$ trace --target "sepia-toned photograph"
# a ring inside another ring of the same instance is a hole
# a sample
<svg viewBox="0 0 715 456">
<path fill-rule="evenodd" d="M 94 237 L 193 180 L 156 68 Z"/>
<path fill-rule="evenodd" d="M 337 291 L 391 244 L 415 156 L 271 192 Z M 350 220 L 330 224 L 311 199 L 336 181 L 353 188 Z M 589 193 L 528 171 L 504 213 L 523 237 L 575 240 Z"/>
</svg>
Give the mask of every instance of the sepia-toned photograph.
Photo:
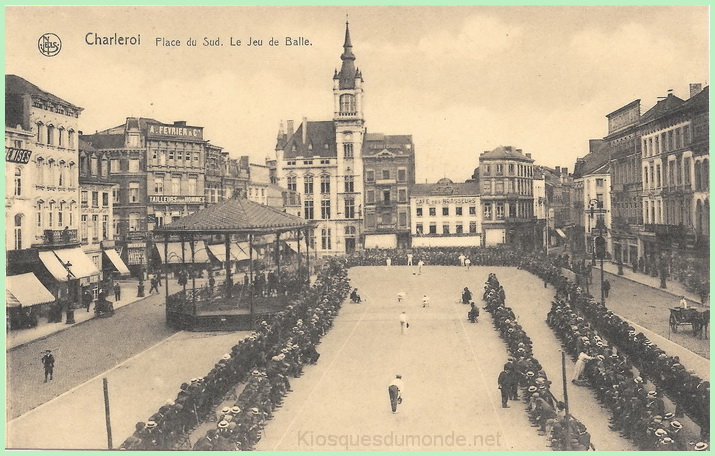
<svg viewBox="0 0 715 456">
<path fill-rule="evenodd" d="M 5 6 L 5 308 L 5 450 L 303 451 L 709 451 L 710 384 L 709 121 L 710 7 L 703 6 L 18 6 Z"/>
</svg>

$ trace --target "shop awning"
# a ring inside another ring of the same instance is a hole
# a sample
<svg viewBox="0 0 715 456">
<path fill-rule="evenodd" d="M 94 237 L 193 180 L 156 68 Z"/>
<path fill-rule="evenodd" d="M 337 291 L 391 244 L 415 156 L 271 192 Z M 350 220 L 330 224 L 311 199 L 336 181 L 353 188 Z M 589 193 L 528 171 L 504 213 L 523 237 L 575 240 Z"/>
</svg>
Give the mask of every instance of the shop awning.
<svg viewBox="0 0 715 456">
<path fill-rule="evenodd" d="M 170 242 L 168 245 L 168 262 L 165 258 L 165 243 L 156 243 L 156 248 L 160 256 L 162 263 L 175 264 L 192 263 L 192 253 L 190 243 L 186 242 L 183 244 L 184 248 L 183 257 L 182 254 L 182 242 Z M 208 251 L 204 242 L 202 241 L 194 241 L 194 263 L 205 263 L 209 261 Z"/>
<path fill-rule="evenodd" d="M 130 271 L 125 264 L 121 259 L 117 251 L 113 249 L 108 249 L 103 251 L 106 257 L 118 272 L 122 275 L 129 275 Z"/>
<path fill-rule="evenodd" d="M 42 262 L 55 279 L 59 281 L 68 281 L 68 271 L 71 279 L 77 279 L 94 276 L 99 276 L 100 272 L 90 258 L 83 252 L 81 248 L 66 249 L 50 251 L 43 251 L 39 252 L 39 257 Z M 64 267 L 67 262 L 71 263 L 71 267 Z"/>
<path fill-rule="evenodd" d="M 6 307 L 19 307 L 20 305 L 27 307 L 55 301 L 55 297 L 46 289 L 33 273 L 28 273 L 12 276 L 7 276 L 5 280 L 6 286 Z"/>
<path fill-rule="evenodd" d="M 216 244 L 208 246 L 209 250 L 213 256 L 215 256 L 217 260 L 221 262 L 225 262 L 225 244 Z M 231 261 L 240 261 L 244 259 L 247 259 L 247 255 L 239 248 L 237 244 L 231 242 L 230 249 Z"/>
<path fill-rule="evenodd" d="M 562 238 L 567 239 L 567 237 L 565 233 L 560 228 L 556 228 L 555 230 Z"/>
</svg>

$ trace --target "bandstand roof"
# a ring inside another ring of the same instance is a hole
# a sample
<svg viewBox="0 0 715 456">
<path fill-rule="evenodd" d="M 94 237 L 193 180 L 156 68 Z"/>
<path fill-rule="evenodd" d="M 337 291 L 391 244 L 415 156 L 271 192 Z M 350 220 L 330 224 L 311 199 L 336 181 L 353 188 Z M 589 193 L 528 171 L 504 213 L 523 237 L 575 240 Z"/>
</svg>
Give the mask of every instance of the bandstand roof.
<svg viewBox="0 0 715 456">
<path fill-rule="evenodd" d="M 310 226 L 310 222 L 300 217 L 285 213 L 275 208 L 253 202 L 243 198 L 234 198 L 215 204 L 171 223 L 155 229 L 155 234 L 206 233 L 267 233 L 293 230 Z"/>
</svg>

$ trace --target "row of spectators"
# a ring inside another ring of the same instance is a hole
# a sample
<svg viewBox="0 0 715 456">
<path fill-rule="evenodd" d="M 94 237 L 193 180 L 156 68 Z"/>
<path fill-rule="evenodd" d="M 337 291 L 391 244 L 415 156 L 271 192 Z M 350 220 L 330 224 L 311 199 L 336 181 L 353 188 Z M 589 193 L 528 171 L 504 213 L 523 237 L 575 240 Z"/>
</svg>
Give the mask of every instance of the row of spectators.
<svg viewBox="0 0 715 456">
<path fill-rule="evenodd" d="M 120 449 L 143 450 L 170 450 L 188 447 L 188 435 L 200 424 L 207 421 L 216 421 L 216 428 L 211 429 L 195 443 L 194 450 L 252 450 L 260 439 L 263 427 L 276 407 L 280 407 L 283 398 L 290 390 L 289 377 L 301 376 L 303 365 L 316 362 L 320 356 L 315 347 L 330 328 L 350 288 L 347 272 L 340 262 L 333 260 L 325 263 L 313 286 L 305 289 L 282 311 L 262 321 L 251 335 L 232 347 L 231 353 L 224 355 L 206 376 L 181 385 L 177 398 L 169 401 L 145 422 L 137 423 L 135 432 L 121 445 Z M 217 417 L 215 410 L 227 399 L 235 396 L 236 387 L 244 381 L 246 386 L 230 408 L 224 409 Z"/>
<path fill-rule="evenodd" d="M 518 400 L 518 390 L 521 389 L 527 404 L 527 410 L 531 423 L 539 429 L 539 433 L 548 436 L 552 450 L 575 450 L 584 451 L 590 449 L 595 449 L 591 443 L 591 438 L 584 424 L 565 412 L 565 405 L 556 399 L 550 389 L 551 382 L 539 362 L 533 355 L 532 342 L 516 319 L 515 315 L 511 308 L 505 305 L 505 292 L 494 273 L 490 273 L 486 283 L 483 299 L 486 303 L 485 309 L 492 314 L 494 325 L 507 345 L 510 356 L 499 379 L 499 383 L 502 395 L 502 406 L 507 407 L 508 400 Z"/>
<path fill-rule="evenodd" d="M 456 266 L 464 266 L 463 262 L 466 258 L 470 259 L 472 265 L 499 266 L 507 266 L 517 264 L 521 254 L 513 249 L 500 246 L 493 247 L 453 247 L 400 249 L 368 249 L 354 252 L 348 256 L 344 257 L 345 264 L 349 267 L 356 266 L 373 266 L 386 265 L 389 257 L 391 265 L 417 265 L 418 261 L 423 261 L 425 265 Z"/>
<path fill-rule="evenodd" d="M 701 440 L 691 448 L 705 449 L 709 438 L 709 383 L 681 364 L 678 356 L 669 356 L 646 337 L 599 302 L 593 300 L 589 294 L 560 274 L 560 270 L 544 257 L 529 257 L 523 259 L 521 266 L 555 286 L 557 291 L 547 321 L 572 355 L 577 360 L 575 382 L 579 384 L 581 376 L 595 391 L 600 401 L 612 411 L 612 428 L 622 432 L 644 450 L 665 449 L 691 449 L 681 431 L 682 423 L 673 419 L 688 414 L 701 429 Z M 665 410 L 662 393 L 666 394 L 675 404 L 675 410 L 671 412 Z M 649 379 L 658 388 L 652 389 L 647 388 Z M 639 372 L 635 372 L 630 362 L 634 362 Z"/>
</svg>

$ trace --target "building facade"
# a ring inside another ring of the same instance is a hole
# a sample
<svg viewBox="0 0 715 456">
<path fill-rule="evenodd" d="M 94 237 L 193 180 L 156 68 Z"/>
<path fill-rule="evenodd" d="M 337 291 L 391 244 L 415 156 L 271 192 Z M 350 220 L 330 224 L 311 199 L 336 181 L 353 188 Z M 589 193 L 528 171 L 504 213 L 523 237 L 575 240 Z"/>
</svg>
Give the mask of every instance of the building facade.
<svg viewBox="0 0 715 456">
<path fill-rule="evenodd" d="M 493 150 L 482 153 L 479 158 L 479 181 L 481 188 L 482 224 L 484 235 L 484 245 L 513 244 L 529 249 L 533 248 L 541 243 L 541 234 L 537 229 L 534 213 L 533 176 L 533 160 L 529 154 L 523 154 L 521 149 L 516 149 L 511 146 L 500 146 Z"/>
<path fill-rule="evenodd" d="M 480 191 L 479 184 L 474 182 L 454 183 L 450 179 L 444 178 L 433 184 L 414 184 L 410 190 L 410 197 L 411 243 L 412 247 L 450 247 L 454 246 L 465 247 L 482 245 L 482 222 L 480 206 Z"/>
<path fill-rule="evenodd" d="M 611 234 L 614 259 L 628 265 L 640 258 L 642 247 L 638 235 L 643 226 L 642 211 L 642 199 L 641 194 L 643 188 L 640 169 L 641 153 L 641 143 L 639 126 L 641 115 L 641 107 L 640 100 L 636 100 L 608 114 L 608 134 L 604 139 L 609 149 L 609 163 L 611 184 L 612 224 Z"/>
<path fill-rule="evenodd" d="M 583 238 L 583 242 L 579 239 L 573 241 L 574 251 L 587 254 L 593 254 L 595 238 L 602 235 L 606 240 L 606 255 L 611 259 L 613 253 L 611 231 L 612 224 L 610 167 L 608 142 L 602 140 L 589 140 L 589 154 L 577 160 L 574 170 L 574 186 L 576 190 L 575 205 L 578 209 L 577 214 L 579 218 L 578 229 L 576 235 Z"/>
<path fill-rule="evenodd" d="M 153 119 L 129 117 L 124 124 L 81 138 L 109 157 L 109 181 L 119 184 L 114 193 L 115 221 L 115 237 L 121 245 L 123 258 L 135 276 L 145 270 L 149 256 L 148 251 L 152 248 L 150 232 L 156 227 L 169 223 L 205 207 L 206 142 L 203 138 L 203 127 L 188 126 L 183 120 L 166 125 Z"/>
<path fill-rule="evenodd" d="M 386 135 L 378 133 L 367 133 L 362 152 L 365 202 L 364 208 L 365 220 L 364 230 L 365 248 L 407 248 L 410 244 L 410 211 L 409 190 L 415 183 L 415 155 L 412 137 L 408 135 Z"/>
<path fill-rule="evenodd" d="M 363 230 L 365 221 L 363 154 L 366 134 L 363 107 L 363 75 L 356 66 L 348 24 L 347 23 L 340 70 L 335 70 L 333 77 L 333 119 L 328 121 L 309 121 L 306 117 L 295 131 L 293 121 L 287 121 L 287 130 L 280 129 L 277 138 L 275 165 L 272 160 L 268 160 L 269 179 L 290 192 L 298 192 L 303 205 L 302 217 L 315 221 L 315 231 L 310 241 L 319 255 L 332 255 L 351 252 L 364 246 Z M 275 177 L 272 170 L 275 166 Z"/>
</svg>

